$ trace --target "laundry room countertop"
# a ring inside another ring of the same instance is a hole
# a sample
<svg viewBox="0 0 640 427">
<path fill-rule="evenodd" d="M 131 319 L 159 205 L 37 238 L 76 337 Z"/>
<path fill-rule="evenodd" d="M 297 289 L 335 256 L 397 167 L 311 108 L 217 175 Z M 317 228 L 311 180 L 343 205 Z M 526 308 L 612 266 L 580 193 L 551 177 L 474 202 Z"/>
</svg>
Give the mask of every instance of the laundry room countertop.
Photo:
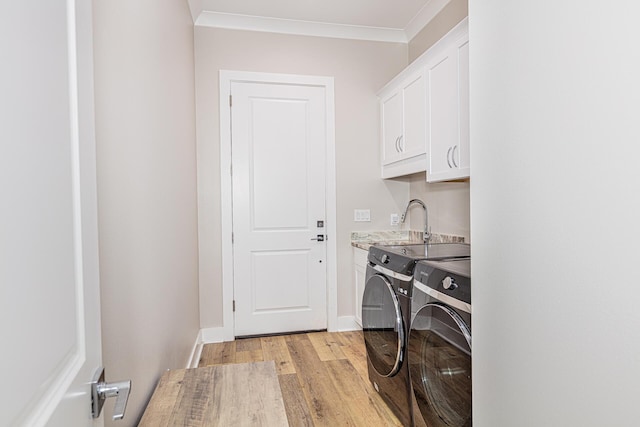
<svg viewBox="0 0 640 427">
<path fill-rule="evenodd" d="M 405 244 L 412 244 L 423 243 L 423 232 L 412 230 L 388 230 L 384 231 L 360 231 L 351 233 L 351 245 L 364 250 L 368 250 L 371 245 L 378 244 L 394 245 Z M 431 237 L 430 243 L 465 243 L 464 236 L 458 236 L 433 233 Z"/>
</svg>

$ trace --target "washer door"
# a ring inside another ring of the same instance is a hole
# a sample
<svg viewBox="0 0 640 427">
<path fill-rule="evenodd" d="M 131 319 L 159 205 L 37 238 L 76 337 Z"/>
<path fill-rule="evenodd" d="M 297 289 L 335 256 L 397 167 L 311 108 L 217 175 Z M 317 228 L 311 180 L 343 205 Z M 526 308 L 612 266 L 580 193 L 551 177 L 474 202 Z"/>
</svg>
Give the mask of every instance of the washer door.
<svg viewBox="0 0 640 427">
<path fill-rule="evenodd" d="M 398 299 L 389 281 L 384 275 L 374 274 L 367 280 L 363 296 L 362 315 L 363 333 L 368 357 L 377 373 L 385 377 L 393 376 L 398 372 L 401 366 L 404 352 L 403 345 L 405 339 L 404 326 Z"/>
<path fill-rule="evenodd" d="M 471 333 L 467 324 L 458 313 L 448 306 L 437 302 L 427 304 L 418 310 L 412 322 L 409 340 L 409 367 L 413 390 L 422 417 L 427 425 L 435 427 L 460 427 L 472 425 L 472 412 L 471 399 L 472 395 L 471 364 Z"/>
</svg>

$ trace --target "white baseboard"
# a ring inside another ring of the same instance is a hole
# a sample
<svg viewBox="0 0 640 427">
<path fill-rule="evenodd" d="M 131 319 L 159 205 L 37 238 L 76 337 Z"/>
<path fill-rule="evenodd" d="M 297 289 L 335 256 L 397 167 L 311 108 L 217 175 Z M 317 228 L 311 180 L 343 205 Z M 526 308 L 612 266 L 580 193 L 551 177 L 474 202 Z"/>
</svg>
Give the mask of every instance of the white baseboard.
<svg viewBox="0 0 640 427">
<path fill-rule="evenodd" d="M 356 321 L 354 316 L 339 316 L 338 319 L 338 332 L 347 331 L 353 331 L 362 329 L 360 325 Z"/>
<path fill-rule="evenodd" d="M 198 365 L 202 350 L 201 331 L 199 331 L 196 337 L 194 345 L 189 359 L 186 368 L 188 369 L 197 367 Z"/>
<path fill-rule="evenodd" d="M 188 363 L 187 368 L 195 368 L 198 366 L 202 351 L 203 345 L 210 343 L 218 343 L 224 341 L 224 328 L 220 327 L 214 328 L 207 328 L 201 329 L 197 335 L 193 349 Z"/>
<path fill-rule="evenodd" d="M 205 328 L 200 330 L 200 340 L 202 344 L 211 343 L 215 343 L 224 342 L 224 327 L 215 327 L 213 328 Z"/>
<path fill-rule="evenodd" d="M 196 339 L 187 368 L 194 368 L 198 366 L 199 360 L 201 355 L 203 344 L 224 342 L 225 331 L 223 327 L 214 327 L 212 328 L 205 328 L 200 330 L 196 338 Z M 338 331 L 353 331 L 362 329 L 360 325 L 355 321 L 355 316 L 343 316 L 338 318 Z"/>
</svg>

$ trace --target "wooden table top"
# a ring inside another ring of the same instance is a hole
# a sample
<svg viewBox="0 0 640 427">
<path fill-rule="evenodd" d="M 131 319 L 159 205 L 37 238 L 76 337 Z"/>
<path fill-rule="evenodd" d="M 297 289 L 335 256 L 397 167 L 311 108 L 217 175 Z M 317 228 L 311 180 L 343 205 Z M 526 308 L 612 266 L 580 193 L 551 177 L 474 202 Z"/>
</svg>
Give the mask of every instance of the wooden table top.
<svg viewBox="0 0 640 427">
<path fill-rule="evenodd" d="M 139 426 L 144 427 L 181 426 L 203 427 L 224 426 L 288 426 L 286 413 L 274 361 L 221 365 L 191 369 L 169 370 L 163 374 L 146 409 Z"/>
</svg>

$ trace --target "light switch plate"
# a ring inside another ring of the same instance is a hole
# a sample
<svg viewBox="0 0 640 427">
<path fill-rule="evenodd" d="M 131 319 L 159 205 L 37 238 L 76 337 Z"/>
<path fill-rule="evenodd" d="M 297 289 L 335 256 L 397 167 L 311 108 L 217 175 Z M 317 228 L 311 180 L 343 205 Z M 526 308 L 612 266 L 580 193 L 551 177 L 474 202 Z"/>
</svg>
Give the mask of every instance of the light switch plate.
<svg viewBox="0 0 640 427">
<path fill-rule="evenodd" d="M 371 221 L 370 216 L 370 210 L 368 209 L 355 209 L 354 212 L 354 221 L 357 222 L 369 222 Z"/>
<path fill-rule="evenodd" d="M 399 224 L 399 215 L 396 213 L 390 215 L 390 224 L 391 226 L 395 226 Z"/>
</svg>

